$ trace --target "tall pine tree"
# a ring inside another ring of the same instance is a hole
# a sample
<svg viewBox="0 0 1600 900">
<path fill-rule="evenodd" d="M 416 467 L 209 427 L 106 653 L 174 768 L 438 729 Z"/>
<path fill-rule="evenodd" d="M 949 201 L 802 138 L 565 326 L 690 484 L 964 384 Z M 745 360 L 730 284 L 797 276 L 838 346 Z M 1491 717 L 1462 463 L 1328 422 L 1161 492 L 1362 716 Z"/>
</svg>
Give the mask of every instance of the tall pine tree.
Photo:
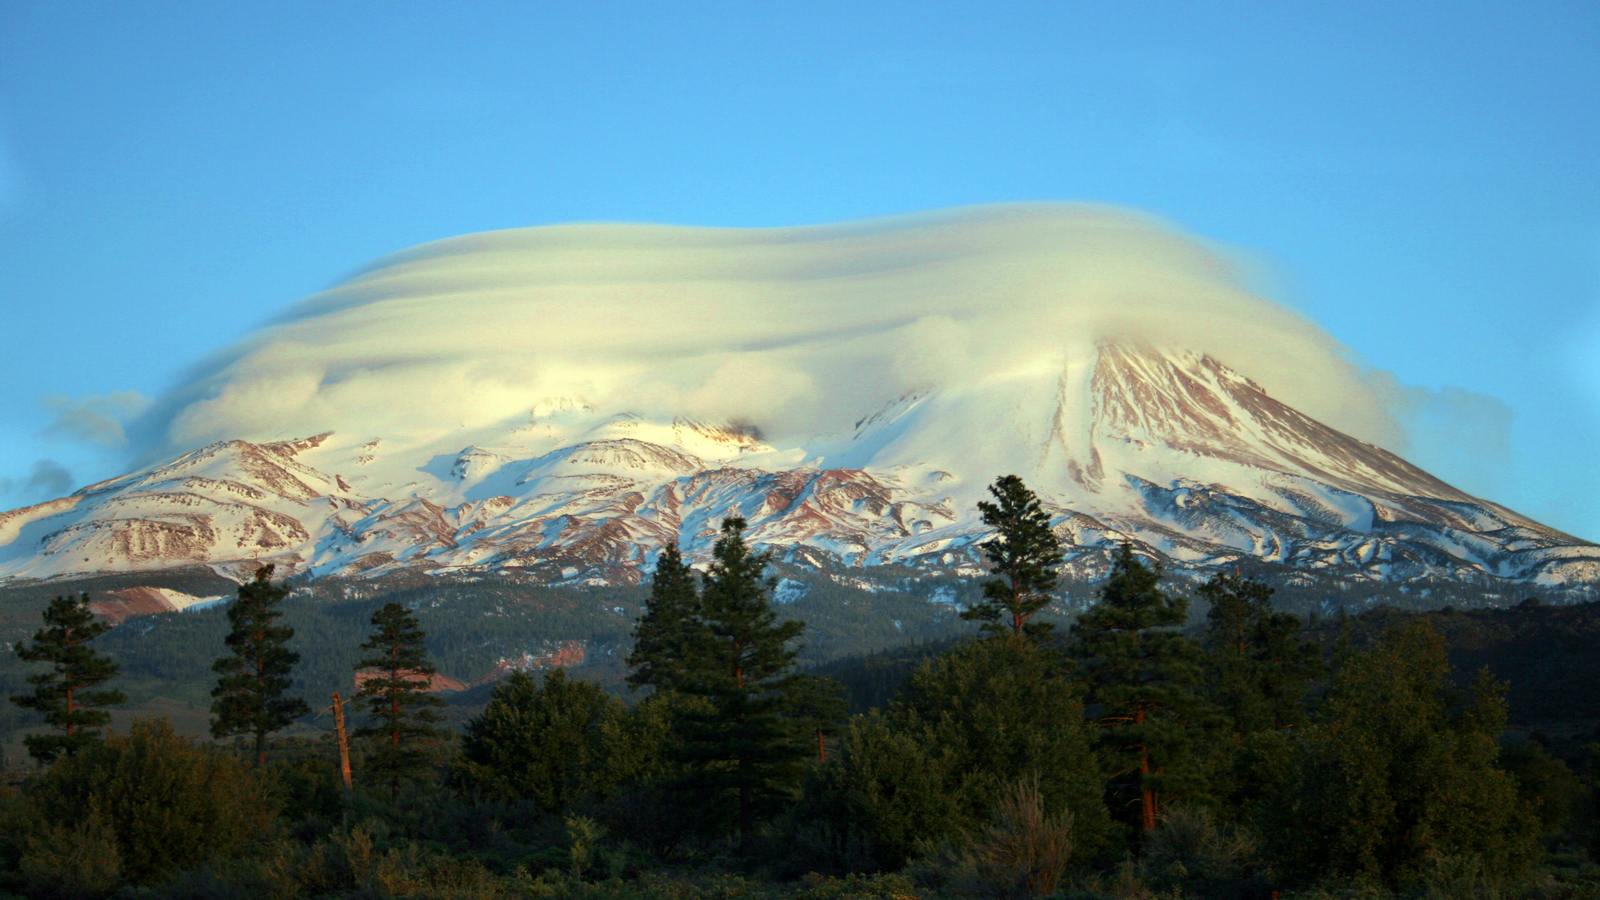
<svg viewBox="0 0 1600 900">
<path fill-rule="evenodd" d="M 69 755 L 100 739 L 99 728 L 109 722 L 109 715 L 102 707 L 123 703 L 126 697 L 119 691 L 94 689 L 117 674 L 117 663 L 89 648 L 88 644 L 110 627 L 92 616 L 87 593 L 77 598 L 57 596 L 43 613 L 44 627 L 34 634 L 32 642 L 17 645 L 16 652 L 23 661 L 49 663 L 51 670 L 28 676 L 32 693 L 10 697 L 14 704 L 43 713 L 46 724 L 61 733 L 27 736 L 24 741 L 30 755 L 43 765 L 64 754 Z"/>
<path fill-rule="evenodd" d="M 677 752 L 689 776 L 685 786 L 698 798 L 712 826 L 736 825 L 742 850 L 749 851 L 757 823 L 796 797 L 811 747 L 815 692 L 796 676 L 793 642 L 804 629 L 800 622 L 779 620 L 770 602 L 771 582 L 763 578 L 769 556 L 751 551 L 743 540 L 744 519 L 728 518 L 715 547 L 713 563 L 704 578 L 697 646 L 684 655 L 691 664 L 682 681 L 682 691 L 701 702 L 687 704 L 679 723 L 681 738 Z"/>
<path fill-rule="evenodd" d="M 232 654 L 216 660 L 212 667 L 219 677 L 213 692 L 211 735 L 218 739 L 235 735 L 253 735 L 256 767 L 265 765 L 267 736 L 288 726 L 310 710 L 300 698 L 286 696 L 291 684 L 291 673 L 300 656 L 286 646 L 295 630 L 278 622 L 283 616 L 277 607 L 288 594 L 288 589 L 270 582 L 274 568 L 271 564 L 258 569 L 253 580 L 239 587 L 238 597 L 226 610 L 231 629 L 224 642 Z"/>
<path fill-rule="evenodd" d="M 1167 795 L 1191 788 L 1196 774 L 1189 735 L 1198 718 L 1199 655 L 1192 642 L 1178 630 L 1185 622 L 1187 601 L 1164 593 L 1159 586 L 1160 568 L 1142 564 L 1124 542 L 1114 559 L 1112 570 L 1095 607 L 1082 615 L 1074 627 L 1074 649 L 1088 682 L 1097 722 L 1101 727 L 1100 750 L 1111 785 L 1113 813 L 1137 806 L 1137 824 L 1144 833 L 1154 829 Z"/>
<path fill-rule="evenodd" d="M 978 505 L 983 523 L 997 530 L 994 536 L 980 544 L 995 577 L 984 584 L 984 601 L 962 612 L 963 619 L 982 621 L 984 631 L 1043 637 L 1051 629 L 1049 624 L 1030 621 L 1034 615 L 1046 606 L 1057 583 L 1057 571 L 1062 556 L 1059 543 L 1035 494 L 1016 475 L 1005 475 L 988 488 L 996 502 L 980 501 Z"/>
<path fill-rule="evenodd" d="M 692 667 L 690 656 L 701 648 L 700 633 L 704 627 L 700 620 L 701 604 L 693 573 L 675 543 L 665 546 L 658 556 L 644 615 L 636 626 L 634 646 L 627 660 L 629 668 L 628 683 L 635 689 L 648 686 L 658 691 L 681 690 Z"/>
<path fill-rule="evenodd" d="M 436 671 L 423 649 L 425 636 L 414 615 L 402 605 L 390 602 L 375 612 L 370 620 L 375 630 L 361 648 L 366 654 L 357 664 L 358 702 L 365 702 L 372 721 L 355 732 L 357 737 L 371 739 L 374 745 L 365 765 L 375 776 L 388 782 L 392 795 L 398 795 L 400 781 L 425 772 L 433 762 L 436 743 L 446 734 L 438 727 L 440 698 L 427 691 Z"/>
</svg>

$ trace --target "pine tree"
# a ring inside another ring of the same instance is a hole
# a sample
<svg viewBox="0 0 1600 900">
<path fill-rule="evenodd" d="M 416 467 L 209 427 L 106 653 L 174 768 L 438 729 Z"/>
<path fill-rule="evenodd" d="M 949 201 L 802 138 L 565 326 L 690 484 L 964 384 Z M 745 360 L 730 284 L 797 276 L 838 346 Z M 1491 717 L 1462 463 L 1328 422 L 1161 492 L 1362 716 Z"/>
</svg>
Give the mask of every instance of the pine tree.
<svg viewBox="0 0 1600 900">
<path fill-rule="evenodd" d="M 436 709 L 442 702 L 427 690 L 436 671 L 423 649 L 425 636 L 414 615 L 402 605 L 390 602 L 372 614 L 373 633 L 360 648 L 368 654 L 357 663 L 358 701 L 365 701 L 372 721 L 354 733 L 359 738 L 373 739 L 374 747 L 366 765 L 377 777 L 388 781 L 392 795 L 398 795 L 400 781 L 425 771 L 433 761 L 433 744 L 445 734 L 436 724 L 440 717 Z"/>
<path fill-rule="evenodd" d="M 35 633 L 31 644 L 19 644 L 15 650 L 22 661 L 51 663 L 51 670 L 27 677 L 33 692 L 9 698 L 16 705 L 43 713 L 45 722 L 61 734 L 30 735 L 24 741 L 30 755 L 43 765 L 64 754 L 70 755 L 100 739 L 99 728 L 109 722 L 109 714 L 102 707 L 123 703 L 126 697 L 117 690 L 94 690 L 98 686 L 113 677 L 119 669 L 115 662 L 89 648 L 88 644 L 110 627 L 92 616 L 87 593 L 76 598 L 57 596 L 43 613 L 44 627 Z"/>
<path fill-rule="evenodd" d="M 804 629 L 800 622 L 780 621 L 770 602 L 771 582 L 763 578 L 769 555 L 750 551 L 743 540 L 744 519 L 730 518 L 724 522 L 709 572 L 703 577 L 700 646 L 685 655 L 693 667 L 683 676 L 683 692 L 704 702 L 687 706 L 680 722 L 681 741 L 677 751 L 689 776 L 684 785 L 703 806 L 711 825 L 736 824 L 742 850 L 749 850 L 757 822 L 797 795 L 810 747 L 810 718 L 802 709 L 811 695 L 796 677 L 794 641 Z"/>
<path fill-rule="evenodd" d="M 1307 721 L 1309 686 L 1322 667 L 1318 648 L 1302 639 L 1299 619 L 1271 608 L 1272 589 L 1260 581 L 1233 573 L 1217 573 L 1198 592 L 1209 605 L 1203 641 L 1207 697 L 1217 714 L 1216 731 L 1206 742 L 1213 770 L 1211 788 L 1224 807 L 1244 819 L 1257 818 L 1264 813 L 1263 805 L 1280 787 L 1292 757 L 1294 732 Z"/>
<path fill-rule="evenodd" d="M 240 585 L 237 599 L 226 610 L 231 629 L 224 642 L 233 654 L 216 659 L 212 669 L 220 676 L 213 692 L 211 735 L 218 739 L 235 735 L 253 735 L 256 767 L 265 766 L 267 736 L 290 725 L 296 719 L 309 713 L 307 705 L 299 698 L 285 696 L 291 685 L 290 673 L 300 656 L 286 647 L 295 630 L 278 622 L 283 615 L 277 608 L 289 590 L 270 581 L 274 566 L 259 567 L 252 582 Z"/>
<path fill-rule="evenodd" d="M 1481 673 L 1466 698 L 1453 689 L 1443 638 L 1424 620 L 1416 618 L 1391 629 L 1371 649 L 1354 652 L 1335 675 L 1317 722 L 1299 733 L 1294 761 L 1275 805 L 1273 821 L 1263 830 L 1284 870 L 1309 879 L 1335 875 L 1376 877 L 1392 885 L 1417 880 L 1438 866 L 1469 868 L 1498 893 L 1538 860 L 1538 820 L 1518 795 L 1516 781 L 1499 764 L 1499 738 L 1505 724 L 1504 686 Z"/>
<path fill-rule="evenodd" d="M 683 560 L 677 545 L 673 543 L 664 547 L 658 556 L 651 583 L 651 594 L 647 601 L 645 614 L 636 625 L 634 646 L 627 660 L 630 671 L 627 681 L 635 689 L 648 686 L 658 691 L 680 690 L 691 667 L 689 656 L 702 645 L 698 632 L 703 627 L 699 620 L 701 603 L 693 572 Z"/>
<path fill-rule="evenodd" d="M 622 702 L 593 684 L 569 678 L 561 668 L 552 669 L 540 683 L 525 672 L 516 672 L 495 688 L 486 709 L 468 723 L 464 737 L 461 772 L 470 783 L 489 796 L 505 800 L 531 799 L 548 812 L 560 812 L 583 800 L 602 796 L 616 787 L 626 774 L 617 763 L 629 748 L 619 746 L 627 735 L 621 724 L 628 713 Z"/>
<path fill-rule="evenodd" d="M 1028 621 L 1048 604 L 1057 582 L 1057 571 L 1062 556 L 1059 543 L 1037 498 L 1015 474 L 998 478 L 989 489 L 996 502 L 980 501 L 978 505 L 983 523 L 996 529 L 996 534 L 981 545 L 995 578 L 984 584 L 984 601 L 962 612 L 962 618 L 982 622 L 984 631 L 1041 637 L 1050 631 L 1050 624 Z"/>
<path fill-rule="evenodd" d="M 1301 624 L 1295 616 L 1274 611 L 1271 606 L 1272 588 L 1258 580 L 1233 573 L 1217 572 L 1198 592 L 1209 605 L 1204 641 L 1213 699 L 1238 736 L 1297 725 L 1305 719 L 1307 689 L 1320 668 L 1318 650 L 1300 637 Z"/>
<path fill-rule="evenodd" d="M 1074 648 L 1090 686 L 1090 700 L 1098 709 L 1096 720 L 1102 728 L 1100 750 L 1114 795 L 1126 791 L 1137 796 L 1139 828 L 1146 833 L 1154 829 L 1165 796 L 1194 786 L 1194 760 L 1189 744 L 1189 732 L 1199 719 L 1196 689 L 1200 676 L 1197 648 L 1177 629 L 1184 624 L 1187 604 L 1182 598 L 1168 595 L 1159 588 L 1160 568 L 1142 565 L 1125 542 L 1116 554 L 1110 576 L 1102 588 L 1098 605 L 1082 615 L 1074 627 Z"/>
<path fill-rule="evenodd" d="M 1081 861 L 1091 858 L 1108 843 L 1110 822 L 1104 802 L 1101 769 L 1084 716 L 1083 688 L 1068 677 L 1069 663 L 1052 644 L 995 636 L 964 644 L 923 664 L 890 707 L 890 716 L 938 761 L 946 791 L 963 814 L 956 821 L 927 825 L 972 831 L 988 819 L 1006 787 L 1034 777 L 1051 813 L 1070 812 L 1073 817 L 1073 855 Z"/>
</svg>

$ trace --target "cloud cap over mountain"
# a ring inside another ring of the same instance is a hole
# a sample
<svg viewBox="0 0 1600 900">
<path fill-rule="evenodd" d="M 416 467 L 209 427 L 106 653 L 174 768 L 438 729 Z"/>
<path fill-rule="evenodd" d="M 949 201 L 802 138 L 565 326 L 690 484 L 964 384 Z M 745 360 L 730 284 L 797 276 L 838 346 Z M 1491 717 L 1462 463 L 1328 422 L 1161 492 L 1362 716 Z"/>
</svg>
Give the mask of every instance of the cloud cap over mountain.
<svg viewBox="0 0 1600 900">
<path fill-rule="evenodd" d="M 580 397 L 600 408 L 748 422 L 783 440 L 846 429 L 855 418 L 902 393 L 1056 367 L 1068 349 L 1106 338 L 1131 338 L 1201 350 L 1224 360 L 1296 408 L 1363 439 L 1400 450 L 1405 438 L 1384 397 L 1334 340 L 1310 321 L 1252 291 L 1235 258 L 1151 218 L 1114 207 L 1019 203 L 834 225 L 755 229 L 596 224 L 536 227 L 470 235 L 420 246 L 380 261 L 326 292 L 310 297 L 236 346 L 201 364 L 130 429 L 137 447 L 154 455 L 224 438 L 266 439 L 328 431 L 427 442 L 456 429 L 484 427 L 521 417 L 545 397 Z"/>
</svg>

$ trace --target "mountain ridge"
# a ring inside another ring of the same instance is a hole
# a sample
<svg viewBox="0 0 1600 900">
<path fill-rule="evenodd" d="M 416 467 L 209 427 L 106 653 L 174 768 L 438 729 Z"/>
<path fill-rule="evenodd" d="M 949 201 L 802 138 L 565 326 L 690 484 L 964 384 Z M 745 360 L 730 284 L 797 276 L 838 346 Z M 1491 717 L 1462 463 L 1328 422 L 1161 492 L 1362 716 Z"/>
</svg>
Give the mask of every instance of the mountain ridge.
<svg viewBox="0 0 1600 900">
<path fill-rule="evenodd" d="M 1600 549 L 1486 500 L 1471 497 L 1388 451 L 1344 434 L 1290 407 L 1211 354 L 1135 341 L 1100 341 L 1064 354 L 1055 364 L 995 373 L 981 383 L 902 393 L 857 417 L 849 434 L 822 434 L 778 447 L 753 424 L 647 418 L 626 410 L 601 411 L 578 396 L 529 402 L 525 416 L 449 450 L 449 431 L 430 444 L 403 446 L 382 435 L 343 436 L 336 428 L 307 437 L 218 441 L 48 502 L 0 514 L 0 579 L 48 578 L 200 566 L 241 578 L 258 563 L 273 562 L 286 574 L 376 576 L 403 570 L 449 573 L 526 572 L 553 583 L 635 583 L 662 544 L 676 539 L 692 560 L 706 557 L 722 516 L 738 514 L 750 521 L 750 539 L 791 563 L 841 571 L 884 565 L 962 574 L 982 571 L 976 501 L 997 474 L 1018 473 L 1039 493 L 1065 546 L 1067 570 L 1082 575 L 1123 539 L 1177 572 L 1200 573 L 1250 558 L 1370 580 L 1450 579 L 1583 587 L 1600 583 Z"/>
</svg>

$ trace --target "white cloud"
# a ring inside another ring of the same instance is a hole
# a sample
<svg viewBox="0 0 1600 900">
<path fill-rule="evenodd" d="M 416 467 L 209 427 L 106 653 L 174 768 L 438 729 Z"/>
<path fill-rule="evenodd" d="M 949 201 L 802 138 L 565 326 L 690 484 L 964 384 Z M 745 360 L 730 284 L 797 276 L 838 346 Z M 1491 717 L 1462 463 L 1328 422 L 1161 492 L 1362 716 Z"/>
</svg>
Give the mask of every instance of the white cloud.
<svg viewBox="0 0 1600 900">
<path fill-rule="evenodd" d="M 579 395 L 603 409 L 748 421 L 779 439 L 842 430 L 860 415 L 909 390 L 969 382 L 997 372 L 1051 365 L 1071 349 L 1102 338 L 1128 336 L 1210 352 L 1301 410 L 1349 433 L 1400 450 L 1405 440 L 1395 393 L 1353 364 L 1347 351 L 1313 323 L 1252 291 L 1238 260 L 1149 218 L 1108 207 L 1016 204 L 834 226 L 775 229 L 714 229 L 627 225 L 576 225 L 491 232 L 424 245 L 381 261 L 347 282 L 291 308 L 281 320 L 206 364 L 190 382 L 162 398 L 137 428 L 143 449 L 164 453 L 220 438 L 277 438 L 332 430 L 384 436 L 485 426 L 523 416 L 542 397 Z"/>
</svg>

